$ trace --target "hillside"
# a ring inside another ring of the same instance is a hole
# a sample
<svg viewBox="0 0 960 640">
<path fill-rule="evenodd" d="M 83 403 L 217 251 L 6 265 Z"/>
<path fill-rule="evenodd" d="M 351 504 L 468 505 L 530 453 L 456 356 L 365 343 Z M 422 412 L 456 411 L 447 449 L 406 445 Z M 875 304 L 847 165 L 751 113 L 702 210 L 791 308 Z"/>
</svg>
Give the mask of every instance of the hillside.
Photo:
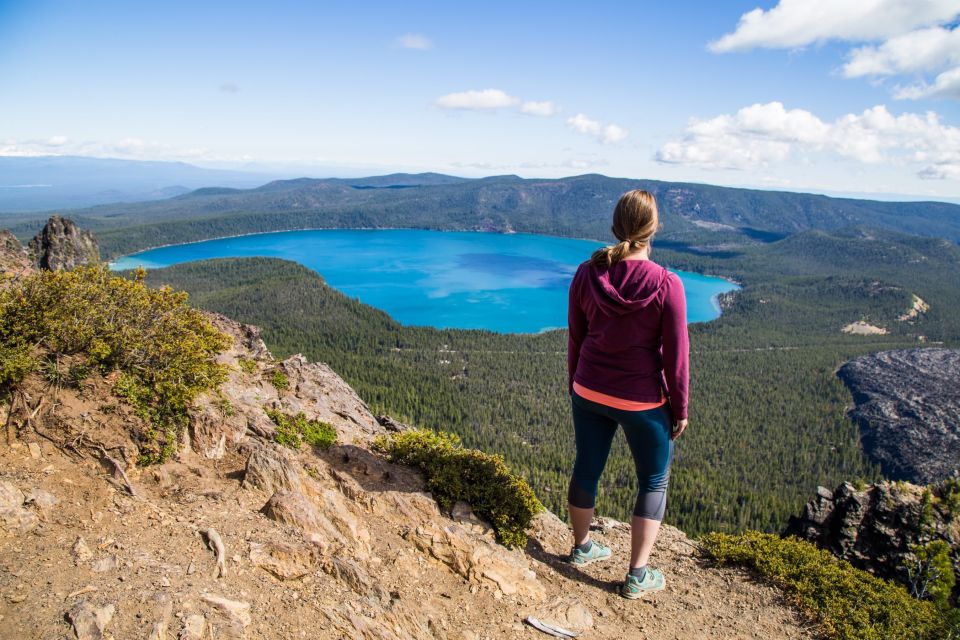
<svg viewBox="0 0 960 640">
<path fill-rule="evenodd" d="M 120 371 L 57 381 L 46 368 L 29 374 L 4 394 L 3 415 L 8 427 L 0 455 L 0 632 L 4 638 L 65 637 L 84 639 L 149 637 L 155 640 L 218 638 L 293 639 L 313 634 L 331 638 L 430 639 L 531 638 L 538 634 L 523 623 L 528 616 L 599 638 L 646 637 L 811 638 L 811 628 L 772 587 L 756 583 L 744 570 L 716 568 L 702 558 L 697 545 L 669 526 L 663 531 L 655 559 L 671 578 L 660 598 L 626 605 L 613 591 L 622 571 L 621 562 L 574 570 L 563 561 L 571 536 L 565 524 L 548 512 L 535 517 L 526 548 L 511 550 L 496 543 L 489 525 L 460 502 L 450 511 L 440 510 L 417 471 L 388 462 L 370 448 L 374 437 L 391 433 L 329 367 L 295 356 L 279 362 L 265 348 L 256 329 L 210 314 L 205 318 L 230 338 L 215 360 L 228 374 L 217 390 L 199 395 L 184 431 L 166 462 L 142 467 L 144 418 L 130 397 L 117 394 Z M 332 426 L 337 442 L 328 448 L 280 446 L 280 426 L 266 409 Z M 595 534 L 623 558 L 630 536 L 621 524 L 598 521 Z M 66 359 L 73 371 L 81 354 L 72 353 Z"/>
<path fill-rule="evenodd" d="M 697 184 L 611 178 L 595 174 L 552 180 L 499 176 L 470 180 L 427 174 L 419 176 L 399 175 L 360 179 L 303 179 L 273 182 L 250 190 L 203 189 L 174 198 L 144 203 L 107 205 L 71 211 L 70 216 L 83 226 L 97 232 L 108 258 L 153 246 L 245 233 L 304 228 L 382 228 L 387 227 L 530 232 L 572 237 L 609 238 L 609 214 L 618 196 L 628 189 L 646 188 L 656 195 L 665 219 L 670 220 L 661 237 L 661 242 L 677 243 L 709 252 L 778 239 L 807 229 L 830 231 L 862 224 L 901 232 L 960 240 L 960 205 L 930 202 L 904 203 L 832 198 L 818 195 L 739 189 Z M 33 234 L 47 217 L 38 214 L 32 221 L 19 217 L 10 228 L 23 239 Z"/>
</svg>

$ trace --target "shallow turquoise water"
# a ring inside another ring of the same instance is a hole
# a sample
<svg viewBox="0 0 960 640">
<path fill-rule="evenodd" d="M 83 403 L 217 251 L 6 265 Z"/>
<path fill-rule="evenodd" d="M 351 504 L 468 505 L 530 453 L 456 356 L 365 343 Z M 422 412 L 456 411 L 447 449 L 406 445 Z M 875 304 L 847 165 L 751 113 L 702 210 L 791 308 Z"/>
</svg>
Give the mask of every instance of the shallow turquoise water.
<svg viewBox="0 0 960 640">
<path fill-rule="evenodd" d="M 346 294 L 384 311 L 403 324 L 450 328 L 529 333 L 566 326 L 567 288 L 576 268 L 601 244 L 596 242 L 525 234 L 505 234 L 411 230 L 314 230 L 257 234 L 159 248 L 121 258 L 110 265 L 115 269 L 129 269 L 140 265 L 148 269 L 210 258 L 264 256 L 294 260 L 320 273 L 330 285 Z M 689 322 L 708 321 L 720 316 L 715 297 L 737 287 L 724 279 L 677 271 L 684 283 L 687 297 Z"/>
</svg>

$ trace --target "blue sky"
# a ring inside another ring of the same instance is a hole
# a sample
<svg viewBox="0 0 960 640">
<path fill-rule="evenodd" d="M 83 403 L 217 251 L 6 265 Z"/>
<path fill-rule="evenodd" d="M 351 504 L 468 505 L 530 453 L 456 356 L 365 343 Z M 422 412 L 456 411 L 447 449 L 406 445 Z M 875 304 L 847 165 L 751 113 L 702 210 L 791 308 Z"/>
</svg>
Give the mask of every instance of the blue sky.
<svg viewBox="0 0 960 640">
<path fill-rule="evenodd" d="M 436 3 L 172 2 L 0 2 L 0 155 L 51 153 L 186 161 L 208 166 L 283 168 L 312 176 L 426 170 L 473 176 L 507 173 L 550 177 L 586 173 L 831 192 L 895 193 L 960 198 L 960 0 L 788 0 L 757 2 Z"/>
</svg>

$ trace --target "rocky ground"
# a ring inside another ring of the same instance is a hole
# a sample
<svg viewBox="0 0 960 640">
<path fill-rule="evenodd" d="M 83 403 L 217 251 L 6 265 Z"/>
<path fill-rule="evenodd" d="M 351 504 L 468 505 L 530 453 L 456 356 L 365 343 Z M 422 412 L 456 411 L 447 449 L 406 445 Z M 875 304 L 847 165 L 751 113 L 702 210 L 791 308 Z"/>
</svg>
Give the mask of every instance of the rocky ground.
<svg viewBox="0 0 960 640">
<path fill-rule="evenodd" d="M 923 348 L 880 352 L 856 358 L 840 368 L 838 375 L 851 391 L 856 405 L 850 414 L 860 428 L 862 443 L 867 454 L 881 465 L 884 476 L 891 479 L 927 484 L 944 480 L 960 469 L 960 395 L 956 392 L 960 376 L 960 350 L 940 348 Z"/>
<path fill-rule="evenodd" d="M 216 323 L 235 337 L 234 347 L 220 357 L 232 370 L 220 396 L 202 400 L 177 459 L 155 467 L 137 468 L 129 424 L 136 420 L 110 392 L 110 381 L 91 377 L 82 390 L 48 388 L 32 377 L 0 412 L 0 420 L 19 425 L 0 445 L 0 638 L 37 639 L 363 638 L 547 638 L 523 621 L 530 616 L 580 632 L 584 638 L 812 638 L 815 630 L 784 602 L 779 592 L 740 570 L 713 568 L 681 531 L 665 526 L 653 560 L 667 574 L 667 590 L 632 603 L 615 594 L 629 550 L 629 531 L 622 523 L 600 522 L 594 535 L 612 546 L 615 560 L 578 569 L 563 562 L 571 540 L 566 524 L 548 512 L 536 518 L 527 549 L 510 551 L 495 543 L 489 528 L 462 504 L 442 514 L 415 471 L 385 462 L 370 450 L 371 438 L 388 430 L 330 368 L 295 357 L 276 363 L 253 329 L 218 317 Z M 338 429 L 338 443 L 326 451 L 290 450 L 274 443 L 265 405 L 329 422 Z M 276 367 L 287 375 L 291 388 L 278 392 L 267 380 Z M 238 366 L 240 357 L 257 362 L 252 374 Z"/>
</svg>

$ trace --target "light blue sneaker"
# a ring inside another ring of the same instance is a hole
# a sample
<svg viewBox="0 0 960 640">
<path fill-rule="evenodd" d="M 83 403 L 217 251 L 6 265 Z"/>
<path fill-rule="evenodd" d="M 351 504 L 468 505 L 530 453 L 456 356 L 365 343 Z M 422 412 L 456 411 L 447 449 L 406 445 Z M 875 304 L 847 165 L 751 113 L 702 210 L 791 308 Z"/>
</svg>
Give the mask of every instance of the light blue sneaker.
<svg viewBox="0 0 960 640">
<path fill-rule="evenodd" d="M 583 566 L 595 562 L 605 560 L 611 557 L 611 552 L 610 548 L 593 539 L 592 544 L 589 550 L 585 552 L 575 547 L 572 550 L 568 560 L 572 565 Z"/>
<path fill-rule="evenodd" d="M 649 593 L 663 590 L 665 586 L 665 579 L 661 570 L 648 568 L 642 580 L 627 573 L 625 580 L 620 589 L 620 595 L 628 599 L 640 599 L 644 593 Z"/>
</svg>

